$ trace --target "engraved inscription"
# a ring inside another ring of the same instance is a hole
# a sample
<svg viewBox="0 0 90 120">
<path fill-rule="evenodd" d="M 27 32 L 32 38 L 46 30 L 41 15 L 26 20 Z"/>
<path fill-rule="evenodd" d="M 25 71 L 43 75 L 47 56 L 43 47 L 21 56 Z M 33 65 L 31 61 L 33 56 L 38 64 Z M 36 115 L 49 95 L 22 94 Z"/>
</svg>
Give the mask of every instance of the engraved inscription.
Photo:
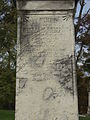
<svg viewBox="0 0 90 120">
<path fill-rule="evenodd" d="M 17 78 L 17 79 L 19 82 L 19 86 L 17 87 L 17 91 L 16 95 L 18 96 L 22 91 L 23 93 L 23 91 L 26 87 L 26 86 L 28 79 L 23 77 L 24 78 Z"/>
<path fill-rule="evenodd" d="M 34 78 L 31 80 L 35 81 L 39 81 L 37 82 L 42 81 L 44 81 L 48 80 L 46 73 L 42 72 L 37 72 L 32 75 L 33 77 Z"/>
<path fill-rule="evenodd" d="M 61 30 L 62 26 L 59 26 L 55 23 L 57 23 L 57 20 L 58 22 L 60 18 L 58 16 L 56 17 L 52 16 L 54 17 L 50 16 L 52 17 L 40 17 L 39 19 L 35 19 L 31 16 L 30 18 L 28 15 L 23 15 L 23 18 L 21 19 L 25 19 L 23 21 L 21 35 L 20 43 L 21 49 L 21 54 L 22 54 L 27 51 L 28 53 L 29 51 L 29 54 L 35 51 L 37 51 L 39 50 L 37 49 L 41 50 L 40 49 L 43 45 L 45 39 L 44 40 L 44 35 L 60 34 L 61 32 Z M 48 38 L 48 37 L 46 38 L 47 40 Z M 40 52 L 41 52 L 43 51 L 39 51 Z M 41 24 L 42 23 L 44 24 Z"/>
<path fill-rule="evenodd" d="M 66 92 L 65 94 L 65 91 L 60 88 L 54 89 L 52 87 L 49 87 L 45 88 L 45 89 L 43 93 L 43 100 L 56 100 L 54 99 L 59 98 L 58 101 L 59 104 L 60 102 L 60 98 L 61 96 L 65 96 Z"/>
<path fill-rule="evenodd" d="M 27 80 L 27 78 L 19 78 L 19 88 L 21 89 L 25 88 Z"/>
<path fill-rule="evenodd" d="M 45 100 L 49 100 L 53 95 L 53 89 L 49 87 L 44 90 L 43 99 Z"/>
<path fill-rule="evenodd" d="M 38 67 L 42 67 L 43 66 L 46 59 L 46 54 L 47 56 L 45 49 L 44 51 L 38 52 L 33 53 L 31 57 L 30 58 L 31 64 L 34 66 Z"/>
</svg>

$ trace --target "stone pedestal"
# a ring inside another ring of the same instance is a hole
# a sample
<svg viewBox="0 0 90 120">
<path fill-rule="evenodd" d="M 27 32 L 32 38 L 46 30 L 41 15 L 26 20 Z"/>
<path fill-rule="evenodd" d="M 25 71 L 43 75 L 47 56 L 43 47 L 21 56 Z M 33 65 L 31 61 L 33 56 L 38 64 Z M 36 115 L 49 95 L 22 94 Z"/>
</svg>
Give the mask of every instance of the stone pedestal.
<svg viewBox="0 0 90 120">
<path fill-rule="evenodd" d="M 78 114 L 76 84 L 75 73 L 74 50 L 75 43 L 74 34 L 73 16 L 74 2 L 73 0 L 62 0 L 52 1 L 45 0 L 41 1 L 35 0 L 37 1 L 25 0 L 17 0 L 18 18 L 18 33 L 17 38 L 18 36 L 17 47 L 17 70 L 16 93 L 16 115 L 15 120 L 78 120 Z"/>
</svg>

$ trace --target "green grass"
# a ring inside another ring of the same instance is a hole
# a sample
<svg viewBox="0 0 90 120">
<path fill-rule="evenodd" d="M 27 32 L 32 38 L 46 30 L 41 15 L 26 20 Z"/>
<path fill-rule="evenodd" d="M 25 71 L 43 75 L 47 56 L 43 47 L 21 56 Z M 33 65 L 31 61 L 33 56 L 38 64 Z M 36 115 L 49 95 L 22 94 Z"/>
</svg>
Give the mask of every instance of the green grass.
<svg viewBox="0 0 90 120">
<path fill-rule="evenodd" d="M 0 120 L 15 120 L 15 112 L 14 111 L 4 110 L 0 110 Z M 90 120 L 90 117 L 80 117 L 80 119 L 78 120 Z"/>
<path fill-rule="evenodd" d="M 90 120 L 90 117 L 80 117 L 80 120 Z"/>
<path fill-rule="evenodd" d="M 4 110 L 0 110 L 0 120 L 15 120 L 15 116 L 14 111 Z"/>
</svg>

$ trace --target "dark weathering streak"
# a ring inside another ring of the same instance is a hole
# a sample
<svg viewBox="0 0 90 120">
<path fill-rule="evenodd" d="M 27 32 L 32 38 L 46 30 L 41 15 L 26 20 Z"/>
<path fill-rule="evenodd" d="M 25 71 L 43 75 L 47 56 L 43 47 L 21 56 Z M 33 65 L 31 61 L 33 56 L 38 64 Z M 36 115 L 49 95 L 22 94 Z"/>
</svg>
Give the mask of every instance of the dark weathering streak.
<svg viewBox="0 0 90 120">
<path fill-rule="evenodd" d="M 72 84 L 73 80 L 73 56 L 67 56 L 64 58 L 55 60 L 51 66 L 53 71 L 52 72 L 52 73 L 57 79 L 61 86 L 68 91 L 73 94 L 73 88 Z"/>
</svg>

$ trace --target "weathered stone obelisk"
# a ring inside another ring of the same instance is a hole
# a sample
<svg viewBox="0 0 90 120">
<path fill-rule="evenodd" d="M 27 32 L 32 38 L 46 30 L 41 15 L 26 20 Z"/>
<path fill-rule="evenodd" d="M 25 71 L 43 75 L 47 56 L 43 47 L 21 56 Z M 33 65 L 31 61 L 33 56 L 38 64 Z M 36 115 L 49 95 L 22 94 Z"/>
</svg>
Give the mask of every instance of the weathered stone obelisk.
<svg viewBox="0 0 90 120">
<path fill-rule="evenodd" d="M 18 36 L 17 49 L 17 70 L 16 93 L 16 115 L 15 120 L 78 120 L 77 94 L 76 89 L 75 71 L 74 52 L 74 31 L 73 18 L 74 0 L 41 0 L 43 1 L 37 0 L 17 0 L 18 18 L 18 33 L 17 38 Z"/>
</svg>

